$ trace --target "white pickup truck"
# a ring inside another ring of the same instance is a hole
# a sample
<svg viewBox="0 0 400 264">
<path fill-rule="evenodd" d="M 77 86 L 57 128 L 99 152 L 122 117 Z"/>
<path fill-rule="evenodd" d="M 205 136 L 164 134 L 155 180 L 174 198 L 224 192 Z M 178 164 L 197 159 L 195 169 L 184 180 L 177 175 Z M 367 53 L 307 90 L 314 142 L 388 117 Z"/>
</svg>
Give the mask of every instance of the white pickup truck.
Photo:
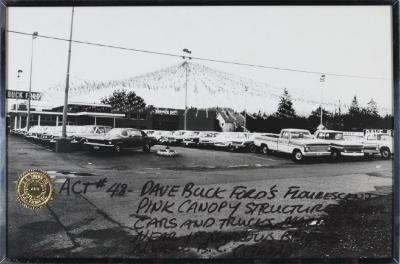
<svg viewBox="0 0 400 264">
<path fill-rule="evenodd" d="M 371 155 L 379 154 L 385 159 L 390 159 L 392 155 L 394 152 L 394 143 L 393 138 L 392 136 L 385 133 L 367 133 L 362 141 L 362 142 L 364 146 L 365 153 Z"/>
<path fill-rule="evenodd" d="M 321 156 L 331 156 L 330 143 L 322 140 L 314 139 L 310 132 L 310 131 L 302 129 L 284 129 L 278 134 L 273 134 L 256 136 L 254 140 L 254 144 L 260 149 L 263 154 L 266 154 L 270 151 L 274 151 L 286 153 L 291 154 L 293 160 L 297 162 L 303 161 L 304 157 Z"/>
</svg>

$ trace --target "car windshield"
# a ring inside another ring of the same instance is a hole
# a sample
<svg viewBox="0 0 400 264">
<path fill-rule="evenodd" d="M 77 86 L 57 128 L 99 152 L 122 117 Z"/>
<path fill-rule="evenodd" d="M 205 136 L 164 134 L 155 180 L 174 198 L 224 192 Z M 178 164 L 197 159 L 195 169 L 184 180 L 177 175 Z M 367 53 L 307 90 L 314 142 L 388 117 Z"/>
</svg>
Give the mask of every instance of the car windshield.
<svg viewBox="0 0 400 264">
<path fill-rule="evenodd" d="M 113 128 L 115 129 L 111 129 L 107 134 L 112 135 L 119 135 L 126 129 L 118 128 Z"/>
<path fill-rule="evenodd" d="M 85 133 L 94 133 L 96 127 L 92 126 L 81 126 L 83 127 L 79 127 L 76 131 L 76 132 Z"/>
<path fill-rule="evenodd" d="M 325 135 L 325 139 L 338 140 L 343 140 L 343 133 L 326 133 Z"/>
<path fill-rule="evenodd" d="M 180 136 L 186 133 L 186 131 L 177 131 L 172 134 L 175 136 Z"/>
<path fill-rule="evenodd" d="M 212 133 L 208 132 L 200 132 L 199 135 L 199 137 L 212 137 Z"/>
<path fill-rule="evenodd" d="M 194 137 L 198 136 L 200 132 L 190 132 L 189 135 L 190 137 Z"/>
<path fill-rule="evenodd" d="M 311 139 L 312 137 L 310 133 L 311 132 L 305 131 L 294 131 L 290 132 L 291 134 L 291 138 L 293 139 L 302 138 Z"/>
<path fill-rule="evenodd" d="M 248 138 L 247 134 L 237 133 L 233 135 L 234 138 L 241 139 L 247 139 Z"/>
</svg>

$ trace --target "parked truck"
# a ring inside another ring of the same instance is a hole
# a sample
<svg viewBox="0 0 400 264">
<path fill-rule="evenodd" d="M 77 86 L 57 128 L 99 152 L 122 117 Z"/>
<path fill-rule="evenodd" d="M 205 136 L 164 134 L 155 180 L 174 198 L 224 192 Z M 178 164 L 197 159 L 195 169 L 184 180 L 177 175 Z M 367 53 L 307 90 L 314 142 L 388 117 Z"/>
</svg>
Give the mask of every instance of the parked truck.
<svg viewBox="0 0 400 264">
<path fill-rule="evenodd" d="M 263 154 L 267 154 L 271 151 L 287 153 L 291 155 L 292 159 L 297 162 L 301 162 L 306 157 L 316 157 L 329 156 L 331 155 L 330 146 L 329 142 L 324 141 L 316 139 L 311 135 L 310 131 L 302 129 L 282 129 L 280 134 L 276 134 L 260 135 L 255 137 L 254 142 L 255 146 L 259 148 Z"/>
<path fill-rule="evenodd" d="M 392 156 L 394 152 L 394 143 L 393 136 L 389 134 L 385 133 L 366 133 L 364 138 L 362 141 L 366 153 L 370 155 L 378 155 L 380 154 L 382 158 L 386 159 L 390 159 Z"/>
<path fill-rule="evenodd" d="M 315 132 L 315 138 L 317 139 L 324 140 L 330 143 L 331 157 L 336 160 L 342 157 L 361 157 L 365 156 L 363 144 L 357 141 L 353 140 L 345 140 L 344 136 L 344 132 L 340 131 L 330 130 L 319 130 Z"/>
</svg>

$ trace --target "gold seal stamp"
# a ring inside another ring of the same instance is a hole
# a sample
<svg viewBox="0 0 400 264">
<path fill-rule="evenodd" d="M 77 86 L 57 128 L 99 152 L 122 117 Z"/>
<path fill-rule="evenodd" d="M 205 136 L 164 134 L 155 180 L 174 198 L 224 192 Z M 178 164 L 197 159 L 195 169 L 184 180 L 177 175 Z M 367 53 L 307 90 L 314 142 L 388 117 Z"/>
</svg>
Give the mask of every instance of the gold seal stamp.
<svg viewBox="0 0 400 264">
<path fill-rule="evenodd" d="M 20 176 L 17 183 L 17 198 L 22 205 L 28 208 L 35 209 L 41 208 L 49 203 L 53 199 L 54 195 L 54 186 L 52 180 L 48 174 L 44 171 L 38 169 L 34 169 L 23 172 Z"/>
</svg>

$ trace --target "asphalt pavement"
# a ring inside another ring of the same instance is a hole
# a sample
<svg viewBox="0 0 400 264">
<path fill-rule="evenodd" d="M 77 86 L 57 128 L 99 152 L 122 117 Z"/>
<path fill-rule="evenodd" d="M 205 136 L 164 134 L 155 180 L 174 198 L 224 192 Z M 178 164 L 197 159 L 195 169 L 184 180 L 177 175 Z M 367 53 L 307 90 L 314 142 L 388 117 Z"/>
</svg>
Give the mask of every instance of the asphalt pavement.
<svg viewBox="0 0 400 264">
<path fill-rule="evenodd" d="M 358 159 L 346 160 L 338 163 L 327 160 L 311 160 L 299 165 L 284 155 L 264 155 L 256 153 L 234 152 L 206 149 L 171 147 L 180 153 L 175 157 L 163 157 L 155 154 L 165 146 L 154 146 L 149 154 L 138 151 L 126 151 L 117 155 L 110 153 L 93 153 L 81 150 L 68 153 L 55 153 L 51 148 L 29 142 L 20 137 L 8 136 L 8 252 L 11 257 L 27 257 L 33 252 L 35 257 L 55 257 L 59 256 L 78 257 L 134 257 L 138 255 L 133 249 L 129 241 L 134 241 L 141 230 L 165 232 L 173 230 L 177 238 L 198 232 L 210 232 L 218 230 L 228 232 L 249 228 L 231 224 L 219 225 L 182 227 L 181 223 L 189 219 L 205 220 L 212 216 L 218 219 L 230 216 L 235 203 L 246 201 L 246 206 L 239 206 L 234 214 L 249 219 L 248 211 L 254 209 L 254 213 L 249 216 L 267 215 L 276 222 L 284 221 L 286 215 L 281 212 L 261 212 L 255 204 L 248 204 L 253 201 L 264 201 L 268 198 L 255 200 L 250 197 L 228 196 L 235 190 L 255 190 L 254 194 L 265 191 L 270 196 L 276 188 L 276 195 L 268 202 L 278 205 L 296 205 L 310 208 L 318 205 L 339 204 L 339 199 L 290 199 L 286 196 L 289 189 L 310 192 L 383 195 L 392 193 L 392 161 L 376 158 L 372 160 Z M 56 184 L 56 197 L 47 207 L 37 210 L 26 209 L 16 201 L 15 185 L 19 175 L 26 170 L 35 168 L 47 171 Z M 149 202 L 160 203 L 169 201 L 177 206 L 182 204 L 185 199 L 200 203 L 214 203 L 220 207 L 224 200 L 229 206 L 216 211 L 200 212 L 185 205 L 177 213 L 177 208 L 171 209 L 180 228 L 170 228 L 160 223 L 140 229 L 152 218 L 171 218 L 171 211 L 152 211 L 143 204 L 146 196 Z M 175 196 L 160 196 L 160 188 L 153 188 L 153 193 L 141 194 L 144 183 L 151 181 L 153 186 L 162 187 L 161 191 L 176 185 L 179 190 Z M 206 190 L 222 188 L 222 197 L 204 197 Z M 318 216 L 324 212 L 314 211 L 301 212 L 297 210 L 293 215 L 300 216 Z M 211 257 L 218 256 L 219 252 L 209 250 L 205 252 L 190 252 L 190 254 Z M 224 250 L 228 251 L 238 245 L 231 241 L 224 244 Z M 193 184 L 185 197 L 182 191 L 189 183 Z M 93 183 L 84 192 L 84 183 Z M 274 236 L 279 236 L 281 230 L 275 230 Z M 77 183 L 73 191 L 72 183 Z"/>
</svg>

